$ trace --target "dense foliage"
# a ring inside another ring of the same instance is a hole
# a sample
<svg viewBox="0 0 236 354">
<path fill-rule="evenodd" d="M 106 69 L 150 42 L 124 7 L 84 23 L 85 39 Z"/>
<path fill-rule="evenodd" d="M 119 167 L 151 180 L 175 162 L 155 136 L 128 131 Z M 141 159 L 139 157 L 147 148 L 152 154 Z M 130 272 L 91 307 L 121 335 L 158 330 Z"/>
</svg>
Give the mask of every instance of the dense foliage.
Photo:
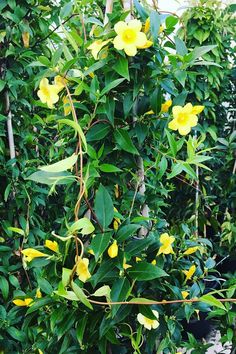
<svg viewBox="0 0 236 354">
<path fill-rule="evenodd" d="M 219 3 L 203 0 L 179 17 L 175 14 L 163 13 L 156 8 L 135 0 L 132 14 L 124 10 L 121 1 L 113 1 L 113 12 L 105 15 L 105 1 L 61 1 L 60 6 L 48 1 L 22 0 L 2 0 L 0 4 L 0 58 L 1 68 L 0 91 L 4 98 L 0 104 L 0 160 L 1 204 L 0 239 L 0 348 L 5 353 L 174 353 L 181 347 L 194 349 L 193 353 L 204 353 L 209 345 L 197 340 L 191 332 L 189 322 L 209 316 L 222 329 L 222 342 L 234 341 L 235 308 L 232 302 L 220 302 L 221 298 L 232 299 L 235 293 L 236 281 L 223 267 L 225 260 L 231 261 L 235 244 L 234 204 L 235 164 L 235 51 L 232 47 L 235 26 L 234 7 L 221 8 Z"/>
</svg>

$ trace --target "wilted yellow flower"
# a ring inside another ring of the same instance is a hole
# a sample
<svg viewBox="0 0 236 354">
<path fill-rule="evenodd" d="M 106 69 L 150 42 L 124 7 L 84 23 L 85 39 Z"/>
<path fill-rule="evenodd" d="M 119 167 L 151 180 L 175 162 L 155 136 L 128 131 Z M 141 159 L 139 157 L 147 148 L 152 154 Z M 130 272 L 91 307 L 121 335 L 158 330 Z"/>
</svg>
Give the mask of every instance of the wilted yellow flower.
<svg viewBox="0 0 236 354">
<path fill-rule="evenodd" d="M 144 46 L 147 42 L 147 38 L 145 34 L 146 33 L 141 32 L 142 25 L 140 21 L 135 19 L 126 23 L 123 21 L 119 21 L 114 27 L 114 29 L 117 34 L 117 35 L 114 39 L 113 43 L 115 48 L 118 50 L 124 50 L 127 55 L 130 56 L 135 56 L 137 52 L 137 48 L 140 47 Z"/>
<path fill-rule="evenodd" d="M 24 300 L 22 299 L 17 299 L 13 300 L 13 302 L 16 306 L 23 307 L 28 307 L 32 305 L 33 299 L 31 298 L 25 298 Z"/>
<path fill-rule="evenodd" d="M 117 257 L 118 253 L 118 249 L 117 242 L 115 239 L 114 241 L 110 247 L 108 249 L 108 254 L 110 258 L 113 258 Z"/>
<path fill-rule="evenodd" d="M 128 269 L 128 268 L 132 267 L 132 266 L 126 263 L 126 258 L 124 258 L 123 263 L 123 267 L 124 269 Z"/>
<path fill-rule="evenodd" d="M 57 75 L 54 79 L 54 83 L 56 87 L 57 85 L 58 91 L 58 92 L 62 90 L 65 86 L 66 85 L 68 80 L 66 78 L 59 75 Z"/>
<path fill-rule="evenodd" d="M 22 38 L 24 46 L 24 48 L 29 48 L 29 42 L 30 36 L 29 32 L 23 32 L 22 34 Z"/>
<path fill-rule="evenodd" d="M 175 241 L 175 237 L 171 236 L 170 236 L 166 233 L 165 233 L 160 236 L 160 241 L 162 245 L 159 250 L 157 255 L 164 254 L 170 254 L 170 253 L 174 254 L 174 252 L 172 246 L 171 246 L 174 241 Z"/>
<path fill-rule="evenodd" d="M 195 272 L 196 271 L 196 267 L 197 266 L 193 265 L 188 269 L 190 270 L 185 270 L 181 271 L 186 275 L 186 280 L 190 280 Z"/>
<path fill-rule="evenodd" d="M 152 310 L 153 313 L 156 318 L 156 320 L 150 319 L 149 318 L 145 316 L 140 313 L 137 315 L 137 319 L 139 323 L 145 327 L 145 328 L 149 330 L 158 328 L 159 326 L 159 320 L 158 322 L 159 317 L 159 313 L 157 311 L 153 310 Z"/>
<path fill-rule="evenodd" d="M 99 59 L 98 58 L 98 54 L 103 47 L 108 43 L 110 42 L 110 39 L 105 41 L 99 40 L 97 40 L 92 43 L 88 48 L 88 49 L 92 51 L 91 52 L 95 60 Z"/>
<path fill-rule="evenodd" d="M 42 298 L 42 294 L 39 288 L 36 290 L 36 298 Z"/>
<path fill-rule="evenodd" d="M 189 255 L 194 253 L 200 248 L 197 246 L 193 247 L 191 247 L 186 250 L 183 254 L 184 255 Z"/>
<path fill-rule="evenodd" d="M 76 272 L 79 278 L 82 282 L 86 282 L 91 276 L 91 275 L 88 269 L 89 261 L 89 259 L 85 258 L 79 258 L 77 265 Z"/>
<path fill-rule="evenodd" d="M 121 225 L 121 221 L 118 217 L 114 217 L 113 226 L 113 228 L 116 232 L 118 230 L 120 223 Z M 114 207 L 114 211 L 117 212 L 119 211 Z"/>
<path fill-rule="evenodd" d="M 162 104 L 161 107 L 161 112 L 165 113 L 168 112 L 169 109 L 172 104 L 172 100 L 168 100 Z"/>
<path fill-rule="evenodd" d="M 53 251 L 53 252 L 57 252 L 59 251 L 59 247 L 57 242 L 55 241 L 47 240 L 46 239 L 45 244 L 44 246 L 49 249 Z"/>
<path fill-rule="evenodd" d="M 27 248 L 29 249 L 25 249 L 20 252 L 24 255 L 24 258 L 27 263 L 28 262 L 32 261 L 35 258 L 44 257 L 48 257 L 48 254 L 43 253 L 37 250 L 32 248 Z"/>
<path fill-rule="evenodd" d="M 189 294 L 189 292 L 187 291 L 181 291 L 181 292 L 183 299 L 187 298 Z"/>
<path fill-rule="evenodd" d="M 56 85 L 50 85 L 47 78 L 43 78 L 40 82 L 39 88 L 40 88 L 37 93 L 37 94 L 40 99 L 42 103 L 46 103 L 50 109 L 54 108 L 54 103 L 58 102 L 59 98 L 58 93 L 60 91 Z"/>
<path fill-rule="evenodd" d="M 197 114 L 201 113 L 203 111 L 204 107 L 205 106 L 192 106 L 192 104 L 191 103 L 187 103 L 184 107 L 178 106 L 174 106 L 172 110 L 173 115 L 174 119 L 170 122 L 169 121 L 168 127 L 173 130 L 178 130 L 181 135 L 185 135 L 189 133 L 190 132 L 192 127 L 196 126 L 198 122 L 198 119 Z"/>
<path fill-rule="evenodd" d="M 151 262 L 151 264 L 156 265 L 156 263 L 157 263 L 155 259 Z"/>
</svg>

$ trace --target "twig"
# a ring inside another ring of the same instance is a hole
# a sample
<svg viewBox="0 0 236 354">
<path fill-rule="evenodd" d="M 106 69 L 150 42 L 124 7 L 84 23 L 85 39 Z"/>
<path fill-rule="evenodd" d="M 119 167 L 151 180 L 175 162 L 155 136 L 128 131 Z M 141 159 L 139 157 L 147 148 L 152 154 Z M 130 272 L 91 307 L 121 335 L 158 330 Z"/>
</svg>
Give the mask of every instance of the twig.
<svg viewBox="0 0 236 354">
<path fill-rule="evenodd" d="M 10 106 L 9 94 L 8 91 L 5 91 L 5 112 L 7 116 L 7 122 L 8 140 L 10 152 L 10 158 L 13 159 L 16 157 L 15 147 L 13 130 L 12 123 L 12 115 L 11 111 Z"/>
</svg>

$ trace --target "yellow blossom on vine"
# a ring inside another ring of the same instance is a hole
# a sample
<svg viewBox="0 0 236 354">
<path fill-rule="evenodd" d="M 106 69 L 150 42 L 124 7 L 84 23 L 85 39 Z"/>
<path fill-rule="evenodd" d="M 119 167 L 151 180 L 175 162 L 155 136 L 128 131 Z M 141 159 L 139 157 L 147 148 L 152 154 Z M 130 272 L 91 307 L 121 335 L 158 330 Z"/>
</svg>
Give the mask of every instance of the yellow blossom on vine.
<svg viewBox="0 0 236 354">
<path fill-rule="evenodd" d="M 60 91 L 56 85 L 50 85 L 47 78 L 43 78 L 40 82 L 39 87 L 39 91 L 38 89 L 37 94 L 40 99 L 42 103 L 46 103 L 50 109 L 54 108 L 54 104 L 59 100 L 58 92 Z"/>
<path fill-rule="evenodd" d="M 188 297 L 189 293 L 188 291 L 181 291 L 181 292 L 183 299 L 186 299 Z"/>
<path fill-rule="evenodd" d="M 191 103 L 187 103 L 184 107 L 180 106 L 174 106 L 172 110 L 173 115 L 174 119 L 170 122 L 169 121 L 168 127 L 173 130 L 178 130 L 181 135 L 187 135 L 191 130 L 191 128 L 196 126 L 198 122 L 198 119 L 197 114 L 201 113 L 203 111 L 204 107 L 205 106 L 192 106 L 192 104 Z"/>
<path fill-rule="evenodd" d="M 126 258 L 124 258 L 123 263 L 123 267 L 125 270 L 131 267 L 132 267 L 132 266 L 126 263 Z"/>
<path fill-rule="evenodd" d="M 189 269 L 190 270 L 185 270 L 181 271 L 186 275 L 186 280 L 190 280 L 195 272 L 196 270 L 196 265 L 192 265 Z"/>
<path fill-rule="evenodd" d="M 118 217 L 114 217 L 113 226 L 113 228 L 116 232 L 118 230 L 120 223 L 121 225 L 121 221 Z M 117 212 L 119 211 L 114 207 L 114 211 Z"/>
<path fill-rule="evenodd" d="M 91 276 L 91 275 L 88 269 L 89 263 L 89 259 L 85 258 L 79 258 L 76 268 L 76 272 L 79 278 L 82 282 L 86 282 Z"/>
<path fill-rule="evenodd" d="M 168 100 L 162 104 L 161 107 L 161 112 L 164 113 L 168 112 L 168 111 L 172 104 L 172 100 Z"/>
<path fill-rule="evenodd" d="M 101 40 L 97 40 L 95 41 L 87 48 L 92 51 L 91 52 L 95 60 L 98 60 L 98 55 L 100 51 L 104 46 L 110 42 L 110 40 L 103 41 Z"/>
<path fill-rule="evenodd" d="M 89 254 L 94 255 L 95 255 L 93 250 L 91 249 L 89 249 L 88 252 Z"/>
<path fill-rule="evenodd" d="M 151 262 L 151 264 L 156 265 L 156 263 L 157 263 L 155 259 Z"/>
<path fill-rule="evenodd" d="M 38 354 L 44 354 L 42 350 L 40 349 L 38 349 Z"/>
<path fill-rule="evenodd" d="M 39 288 L 36 290 L 36 298 L 42 298 L 42 294 Z"/>
<path fill-rule="evenodd" d="M 145 327 L 145 328 L 149 330 L 158 328 L 159 326 L 159 320 L 158 322 L 159 317 L 159 313 L 157 311 L 153 310 L 152 311 L 153 313 L 156 318 L 156 320 L 151 319 L 145 316 L 140 313 L 137 315 L 137 319 L 139 323 Z"/>
<path fill-rule="evenodd" d="M 58 92 L 62 90 L 65 86 L 66 85 L 68 80 L 66 78 L 59 75 L 57 75 L 54 79 L 54 85 L 58 88 Z"/>
<path fill-rule="evenodd" d="M 136 257 L 135 260 L 137 262 L 139 262 L 143 260 L 139 257 Z"/>
<path fill-rule="evenodd" d="M 53 252 L 57 252 L 59 251 L 59 247 L 57 242 L 56 241 L 46 240 L 45 243 L 45 247 L 53 251 Z"/>
<path fill-rule="evenodd" d="M 29 48 L 30 33 L 28 32 L 23 32 L 22 34 L 22 38 L 24 46 L 24 48 Z"/>
<path fill-rule="evenodd" d="M 152 46 L 153 44 L 153 42 L 149 40 L 147 40 L 145 44 L 141 46 L 137 46 L 138 49 L 146 49 Z"/>
<path fill-rule="evenodd" d="M 160 241 L 162 245 L 161 246 L 159 250 L 157 255 L 164 254 L 170 254 L 170 253 L 174 254 L 174 252 L 172 246 L 171 246 L 174 241 L 175 241 L 175 237 L 171 236 L 170 237 L 167 233 L 163 233 L 160 237 Z"/>
<path fill-rule="evenodd" d="M 110 258 L 113 258 L 117 257 L 118 253 L 118 249 L 117 242 L 115 239 L 114 241 L 110 247 L 108 249 L 108 254 Z"/>
<path fill-rule="evenodd" d="M 191 247 L 186 250 L 183 254 L 184 255 L 189 255 L 194 253 L 200 248 L 197 246 L 193 247 Z"/>
<path fill-rule="evenodd" d="M 13 300 L 13 302 L 16 306 L 23 307 L 28 307 L 32 305 L 33 301 L 33 299 L 31 298 L 25 298 L 24 300 L 22 299 L 17 299 Z"/>
<path fill-rule="evenodd" d="M 114 39 L 113 43 L 115 48 L 118 50 L 124 50 L 127 55 L 130 56 L 135 56 L 137 53 L 137 48 L 144 47 L 147 42 L 147 38 L 145 34 L 146 33 L 141 32 L 142 25 L 140 21 L 135 19 L 126 23 L 123 21 L 119 21 L 114 27 L 114 29 L 117 34 L 117 35 Z"/>
<path fill-rule="evenodd" d="M 48 254 L 42 253 L 42 252 L 32 248 L 27 248 L 29 249 L 25 249 L 20 252 L 24 255 L 24 258 L 27 263 L 28 262 L 32 261 L 35 258 L 44 257 L 48 257 Z"/>
</svg>

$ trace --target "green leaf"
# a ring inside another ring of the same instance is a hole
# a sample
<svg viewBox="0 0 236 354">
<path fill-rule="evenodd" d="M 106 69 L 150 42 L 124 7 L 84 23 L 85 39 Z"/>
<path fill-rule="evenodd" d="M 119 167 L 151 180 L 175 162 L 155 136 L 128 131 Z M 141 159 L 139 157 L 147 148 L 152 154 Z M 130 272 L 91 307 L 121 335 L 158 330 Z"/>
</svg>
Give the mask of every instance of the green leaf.
<svg viewBox="0 0 236 354">
<path fill-rule="evenodd" d="M 158 165 L 158 179 L 161 179 L 165 172 L 166 172 L 168 165 L 168 164 L 167 160 L 165 156 L 162 156 L 161 160 Z"/>
<path fill-rule="evenodd" d="M 117 79 L 113 81 L 104 87 L 105 88 L 101 91 L 100 95 L 102 96 L 109 92 L 111 90 L 116 87 L 122 82 L 126 79 L 123 78 L 121 79 Z"/>
<path fill-rule="evenodd" d="M 151 11 L 150 16 L 150 30 L 152 37 L 155 42 L 157 41 L 159 35 L 159 31 L 161 23 L 160 16 L 156 11 Z"/>
<path fill-rule="evenodd" d="M 52 185 L 56 183 L 57 185 L 62 184 L 67 184 L 72 183 L 75 178 L 74 176 L 67 172 L 52 172 L 38 171 L 25 178 L 26 180 L 30 180 L 35 182 L 50 185 Z"/>
<path fill-rule="evenodd" d="M 26 337 L 25 333 L 21 331 L 14 327 L 10 327 L 6 329 L 7 333 L 13 338 L 18 341 L 22 342 L 26 341 Z"/>
<path fill-rule="evenodd" d="M 187 72 L 183 70 L 176 70 L 174 73 L 174 74 L 176 78 L 183 87 L 185 86 L 185 82 L 187 77 Z"/>
<path fill-rule="evenodd" d="M 116 235 L 116 239 L 118 243 L 125 241 L 127 239 L 133 235 L 141 226 L 142 225 L 134 224 L 128 224 L 130 225 L 125 225 L 120 227 Z"/>
<path fill-rule="evenodd" d="M 186 55 L 185 56 L 184 58 L 185 62 L 189 63 L 192 62 L 201 57 L 208 52 L 212 50 L 212 49 L 218 47 L 215 45 L 210 45 L 206 46 L 198 47 L 194 48 L 192 52 Z"/>
<path fill-rule="evenodd" d="M 68 2 L 61 8 L 60 12 L 60 16 L 62 19 L 66 17 L 71 14 L 73 6 L 73 3 L 75 2 L 71 1 L 69 2 Z"/>
<path fill-rule="evenodd" d="M 124 57 L 119 57 L 119 58 L 116 63 L 113 67 L 114 70 L 120 75 L 129 81 L 130 80 L 128 64 L 128 59 Z"/>
<path fill-rule="evenodd" d="M 129 152 L 129 153 L 139 155 L 139 153 L 133 143 L 126 129 L 118 128 L 114 133 L 115 140 L 116 142 L 122 150 Z"/>
<path fill-rule="evenodd" d="M 161 111 L 162 97 L 161 91 L 160 87 L 157 87 L 152 94 L 150 100 L 151 109 L 157 114 Z"/>
<path fill-rule="evenodd" d="M 92 238 L 91 247 L 94 252 L 95 258 L 96 262 L 97 261 L 107 248 L 109 244 L 112 234 L 112 232 L 106 232 L 108 233 L 98 234 Z"/>
<path fill-rule="evenodd" d="M 167 30 L 168 29 L 173 27 L 177 24 L 179 20 L 177 16 L 168 16 L 165 21 L 166 25 Z"/>
<path fill-rule="evenodd" d="M 134 4 L 136 9 L 138 13 L 142 19 L 142 20 L 146 20 L 148 16 L 148 14 L 144 8 L 139 2 L 138 0 L 134 0 Z"/>
<path fill-rule="evenodd" d="M 19 228 L 15 227 L 8 227 L 8 230 L 16 233 L 22 236 L 25 236 L 25 231 Z"/>
<path fill-rule="evenodd" d="M 183 170 L 183 165 L 179 163 L 174 164 L 172 166 L 172 170 L 170 174 L 169 173 L 167 179 L 170 179 L 176 176 L 182 172 Z"/>
<path fill-rule="evenodd" d="M 6 82 L 0 79 L 0 92 L 3 90 L 6 84 Z"/>
<path fill-rule="evenodd" d="M 107 136 L 110 131 L 110 125 L 108 124 L 102 123 L 98 123 L 90 128 L 86 136 L 88 142 L 101 140 L 106 136 Z"/>
<path fill-rule="evenodd" d="M 85 314 L 78 320 L 76 332 L 76 337 L 81 347 L 83 344 L 83 338 L 84 334 L 88 319 L 88 314 Z"/>
<path fill-rule="evenodd" d="M 107 285 L 105 285 L 101 287 L 95 291 L 92 295 L 93 296 L 97 297 L 101 297 L 105 296 L 106 298 L 110 298 L 110 294 L 111 290 L 109 286 Z"/>
<path fill-rule="evenodd" d="M 72 282 L 71 285 L 73 290 L 80 301 L 87 307 L 92 310 L 93 310 L 93 306 L 91 304 L 88 300 L 87 297 L 83 291 L 76 283 Z"/>
<path fill-rule="evenodd" d="M 26 314 L 28 315 L 29 314 L 34 312 L 43 307 L 53 303 L 55 301 L 50 297 L 42 297 L 44 298 L 36 299 L 31 307 L 28 309 Z"/>
<path fill-rule="evenodd" d="M 73 234 L 76 232 L 78 232 L 82 234 L 83 235 L 88 235 L 92 233 L 95 229 L 95 228 L 91 222 L 88 218 L 84 217 L 85 218 L 82 218 L 73 223 L 69 228 L 67 233 L 69 234 Z"/>
<path fill-rule="evenodd" d="M 199 300 L 210 305 L 210 306 L 214 306 L 220 308 L 224 310 L 226 310 L 224 305 L 217 299 L 211 295 L 206 294 L 199 298 Z"/>
<path fill-rule="evenodd" d="M 77 132 L 80 137 L 85 149 L 85 152 L 87 152 L 87 144 L 85 136 L 79 124 L 79 123 L 73 121 L 68 119 L 60 119 L 57 121 L 59 124 L 63 124 L 71 126 L 75 131 L 76 132 Z"/>
<path fill-rule="evenodd" d="M 146 262 L 140 262 L 130 268 L 128 268 L 127 271 L 130 277 L 139 281 L 143 281 L 152 280 L 157 278 L 164 277 L 168 276 L 168 275 L 163 269 L 159 268 L 158 267 Z"/>
<path fill-rule="evenodd" d="M 74 153 L 73 155 L 67 158 L 55 163 L 50 165 L 46 165 L 38 168 L 41 170 L 47 172 L 60 172 L 65 171 L 72 168 L 77 161 L 78 157 L 79 156 Z"/>
<path fill-rule="evenodd" d="M 177 142 L 175 140 L 174 136 L 167 130 L 165 130 L 168 140 L 169 144 L 172 154 L 173 157 L 175 157 L 177 153 L 178 149 L 177 148 Z"/>
<path fill-rule="evenodd" d="M 176 50 L 177 54 L 178 54 L 182 56 L 186 55 L 188 52 L 187 48 L 183 40 L 176 36 L 175 36 L 174 40 L 175 38 Z"/>
<path fill-rule="evenodd" d="M 114 215 L 114 208 L 111 197 L 110 196 L 106 188 L 101 184 L 100 185 L 96 193 L 94 205 L 95 209 L 95 213 L 99 222 L 103 229 L 104 230 L 109 226 L 113 219 Z"/>
<path fill-rule="evenodd" d="M 3 298 L 5 301 L 8 297 L 9 291 L 9 284 L 5 277 L 4 276 L 0 276 L 0 289 L 2 293 Z"/>
<path fill-rule="evenodd" d="M 113 286 L 112 286 L 110 295 L 111 297 L 111 301 L 115 302 L 120 301 L 125 301 L 130 289 L 130 285 L 128 279 L 126 278 L 120 278 L 114 282 Z M 115 316 L 121 305 L 113 305 L 111 310 L 111 314 L 112 318 Z"/>
<path fill-rule="evenodd" d="M 72 269 L 64 268 L 62 268 L 62 283 L 64 287 L 67 287 L 70 282 L 71 275 L 72 273 Z"/>
<path fill-rule="evenodd" d="M 101 164 L 99 167 L 99 169 L 103 172 L 110 173 L 121 172 L 123 171 L 119 168 L 111 164 Z"/>
</svg>

